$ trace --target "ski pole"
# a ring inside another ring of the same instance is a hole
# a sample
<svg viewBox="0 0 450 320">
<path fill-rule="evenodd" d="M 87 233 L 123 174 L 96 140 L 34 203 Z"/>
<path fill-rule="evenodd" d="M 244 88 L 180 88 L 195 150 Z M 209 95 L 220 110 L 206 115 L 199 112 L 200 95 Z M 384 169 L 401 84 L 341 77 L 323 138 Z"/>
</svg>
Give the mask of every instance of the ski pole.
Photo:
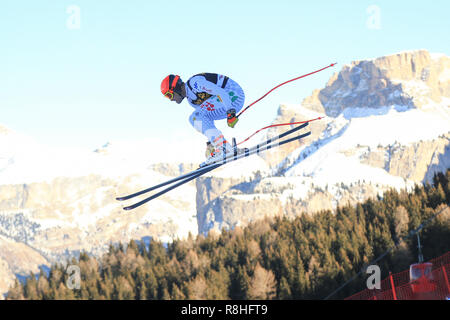
<svg viewBox="0 0 450 320">
<path fill-rule="evenodd" d="M 314 121 L 323 119 L 325 117 L 319 117 L 314 119 L 296 122 L 289 123 L 275 124 L 264 127 L 258 130 L 248 137 L 242 141 L 237 144 L 238 145 L 240 145 L 247 141 L 255 135 L 260 132 L 266 129 L 275 127 L 291 125 L 294 125 L 308 123 Z"/>
<path fill-rule="evenodd" d="M 282 83 L 277 86 L 273 88 L 265 94 L 260 98 L 253 102 L 241 111 L 236 117 L 239 118 L 240 116 L 241 115 L 253 105 L 255 104 L 264 98 L 272 92 L 278 88 L 290 82 L 306 77 L 324 70 L 331 67 L 335 66 L 338 63 L 332 63 L 330 65 L 318 70 L 312 72 L 295 78 Z"/>
</svg>

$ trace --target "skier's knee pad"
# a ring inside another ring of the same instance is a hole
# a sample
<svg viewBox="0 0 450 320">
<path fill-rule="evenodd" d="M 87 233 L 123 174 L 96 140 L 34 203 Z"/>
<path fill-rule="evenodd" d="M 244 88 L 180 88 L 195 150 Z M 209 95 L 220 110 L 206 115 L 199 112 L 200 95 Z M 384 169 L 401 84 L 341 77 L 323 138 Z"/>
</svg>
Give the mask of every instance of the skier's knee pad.
<svg viewBox="0 0 450 320">
<path fill-rule="evenodd" d="M 213 120 L 208 117 L 203 113 L 200 111 L 196 111 L 190 116 L 189 120 L 191 124 L 197 131 L 202 133 L 202 134 L 206 135 L 206 131 L 207 132 L 211 130 L 217 130 L 216 126 L 215 128 L 214 120 Z"/>
</svg>

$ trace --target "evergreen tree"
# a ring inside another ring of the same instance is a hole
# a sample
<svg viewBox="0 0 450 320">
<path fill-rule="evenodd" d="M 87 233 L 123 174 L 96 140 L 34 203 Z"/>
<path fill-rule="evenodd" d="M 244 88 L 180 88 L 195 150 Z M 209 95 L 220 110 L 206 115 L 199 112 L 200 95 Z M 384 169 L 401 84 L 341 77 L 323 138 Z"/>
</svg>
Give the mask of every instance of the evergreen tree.
<svg viewBox="0 0 450 320">
<path fill-rule="evenodd" d="M 390 255 L 378 262 L 382 270 L 397 272 L 404 269 L 417 259 L 417 238 L 404 238 L 412 230 L 438 213 L 437 217 L 420 232 L 425 260 L 437 257 L 449 251 L 450 237 L 449 180 L 450 176 L 449 169 L 445 174 L 437 174 L 433 180 L 433 185 L 416 186 L 413 192 L 390 190 L 381 196 L 353 206 L 349 205 L 338 207 L 335 212 L 323 211 L 313 215 L 304 214 L 292 219 L 277 217 L 251 223 L 248 227 L 225 231 L 218 235 L 190 237 L 186 240 L 176 240 L 165 248 L 161 242 L 151 241 L 148 249 L 143 242 L 131 241 L 126 245 L 120 243 L 116 246 L 110 244 L 108 252 L 99 259 L 84 252 L 66 264 L 79 266 L 81 273 L 81 290 L 71 290 L 66 286 L 69 276 L 62 264 L 52 265 L 48 274 L 41 269 L 38 276 L 31 273 L 23 283 L 16 281 L 6 296 L 7 299 L 224 299 L 307 299 L 322 298 L 338 287 L 376 257 L 397 245 Z M 359 278 L 333 298 L 342 298 L 363 287 L 365 280 Z"/>
<path fill-rule="evenodd" d="M 241 300 L 249 298 L 248 297 L 247 293 L 249 285 L 249 278 L 245 266 L 241 266 L 239 265 L 232 276 L 231 279 L 230 291 L 229 295 L 231 299 L 237 299 Z"/>
<path fill-rule="evenodd" d="M 136 295 L 136 299 L 139 300 L 147 300 L 147 288 L 144 281 L 140 282 L 138 282 L 138 284 L 136 288 L 137 292 Z"/>
<path fill-rule="evenodd" d="M 292 299 L 293 297 L 289 284 L 285 277 L 281 277 L 281 279 L 279 285 L 279 290 L 278 298 L 281 300 L 285 300 Z"/>
<path fill-rule="evenodd" d="M 14 284 L 7 294 L 6 297 L 7 300 L 21 300 L 25 299 L 22 288 L 22 286 L 18 280 L 16 279 Z"/>
<path fill-rule="evenodd" d="M 37 283 L 35 275 L 32 273 L 30 273 L 25 285 L 24 291 L 24 295 L 26 299 L 32 300 L 36 300 L 39 299 L 39 296 L 37 288 Z"/>
<path fill-rule="evenodd" d="M 249 299 L 267 300 L 275 298 L 276 293 L 276 287 L 277 283 L 276 283 L 274 274 L 270 271 L 267 270 L 262 267 L 258 263 L 255 268 L 253 276 L 249 284 L 248 291 L 248 295 Z"/>
<path fill-rule="evenodd" d="M 172 294 L 171 299 L 174 300 L 183 300 L 185 299 L 185 295 L 184 294 L 179 288 L 176 284 L 174 284 L 172 290 Z"/>
</svg>

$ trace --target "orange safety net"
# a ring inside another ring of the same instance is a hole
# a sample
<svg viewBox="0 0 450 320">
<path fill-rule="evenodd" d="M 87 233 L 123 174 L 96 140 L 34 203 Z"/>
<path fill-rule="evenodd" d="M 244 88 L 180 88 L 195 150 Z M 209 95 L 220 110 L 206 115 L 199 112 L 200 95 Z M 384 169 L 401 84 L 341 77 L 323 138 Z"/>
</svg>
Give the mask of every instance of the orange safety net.
<svg viewBox="0 0 450 320">
<path fill-rule="evenodd" d="M 429 261 L 432 265 L 431 269 L 431 273 L 414 280 L 410 280 L 410 269 L 396 274 L 391 274 L 380 283 L 380 289 L 366 289 L 347 298 L 344 300 L 446 300 L 450 299 L 449 274 L 450 276 L 450 251 L 442 256 Z"/>
</svg>

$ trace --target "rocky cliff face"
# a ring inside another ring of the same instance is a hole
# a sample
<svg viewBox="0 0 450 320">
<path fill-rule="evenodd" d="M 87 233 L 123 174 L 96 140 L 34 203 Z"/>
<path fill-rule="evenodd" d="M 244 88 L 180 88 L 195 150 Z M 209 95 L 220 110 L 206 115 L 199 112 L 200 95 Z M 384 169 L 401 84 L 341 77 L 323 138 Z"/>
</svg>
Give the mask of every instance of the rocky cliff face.
<svg viewBox="0 0 450 320">
<path fill-rule="evenodd" d="M 247 182 L 237 181 L 231 179 L 210 177 L 197 180 L 197 205 L 199 221 L 199 232 L 206 232 L 212 228 L 229 228 L 237 225 L 236 216 L 241 224 L 253 220 L 255 209 L 261 216 L 285 215 L 290 216 L 335 208 L 338 204 L 355 203 L 377 195 L 391 188 L 409 188 L 415 184 L 431 180 L 435 172 L 444 171 L 450 167 L 450 102 L 450 58 L 443 55 L 435 55 L 423 50 L 406 52 L 371 60 L 357 61 L 343 67 L 341 71 L 332 76 L 324 89 L 317 90 L 299 106 L 282 105 L 274 123 L 302 121 L 325 115 L 330 117 L 310 124 L 311 136 L 297 143 L 293 143 L 263 156 L 272 169 Z M 271 134 L 279 133 L 286 128 L 277 128 L 272 130 Z M 362 139 L 348 139 L 359 135 Z M 440 126 L 439 130 L 432 129 L 436 126 Z"/>
<path fill-rule="evenodd" d="M 9 237 L 0 236 L 0 292 L 6 291 L 14 282 L 16 276 L 28 276 L 31 272 L 38 273 L 40 267 L 44 267 L 50 264 L 48 260 L 36 250 L 24 244 L 8 238 Z"/>
<path fill-rule="evenodd" d="M 338 116 L 345 108 L 378 108 L 393 105 L 422 108 L 431 103 L 441 103 L 443 98 L 450 98 L 450 58 L 443 55 L 433 55 L 424 50 L 405 52 L 371 60 L 355 61 L 350 65 L 344 66 L 340 72 L 333 75 L 324 89 L 314 91 L 312 95 L 303 101 L 303 106 L 334 117 Z"/>
<path fill-rule="evenodd" d="M 130 193 L 148 187 L 148 181 L 162 181 L 171 178 L 154 170 L 160 170 L 165 173 L 174 173 L 178 175 L 183 166 L 156 165 L 140 175 L 131 175 L 118 179 L 109 178 L 93 174 L 88 176 L 73 178 L 61 177 L 45 182 L 37 182 L 18 185 L 0 185 L 0 293 L 4 293 L 17 277 L 22 278 L 38 271 L 40 266 L 48 267 L 51 263 L 63 263 L 82 250 L 98 256 L 105 251 L 110 243 L 127 242 L 132 239 L 143 240 L 150 238 L 159 239 L 166 242 L 172 239 L 186 237 L 189 232 L 196 236 L 197 230 L 195 199 L 196 190 L 193 183 L 158 200 L 150 207 L 142 207 L 130 212 L 122 211 L 122 204 L 115 200 L 117 196 Z"/>
<path fill-rule="evenodd" d="M 387 147 L 379 146 L 373 150 L 367 146 L 361 146 L 352 150 L 348 150 L 347 154 L 361 153 L 361 162 L 370 166 L 380 168 L 385 170 L 392 175 L 401 177 L 419 183 L 425 181 L 431 181 L 435 173 L 439 172 L 443 172 L 450 167 L 450 135 L 446 134 L 431 141 L 421 141 L 408 145 L 404 145 L 397 143 Z"/>
</svg>

